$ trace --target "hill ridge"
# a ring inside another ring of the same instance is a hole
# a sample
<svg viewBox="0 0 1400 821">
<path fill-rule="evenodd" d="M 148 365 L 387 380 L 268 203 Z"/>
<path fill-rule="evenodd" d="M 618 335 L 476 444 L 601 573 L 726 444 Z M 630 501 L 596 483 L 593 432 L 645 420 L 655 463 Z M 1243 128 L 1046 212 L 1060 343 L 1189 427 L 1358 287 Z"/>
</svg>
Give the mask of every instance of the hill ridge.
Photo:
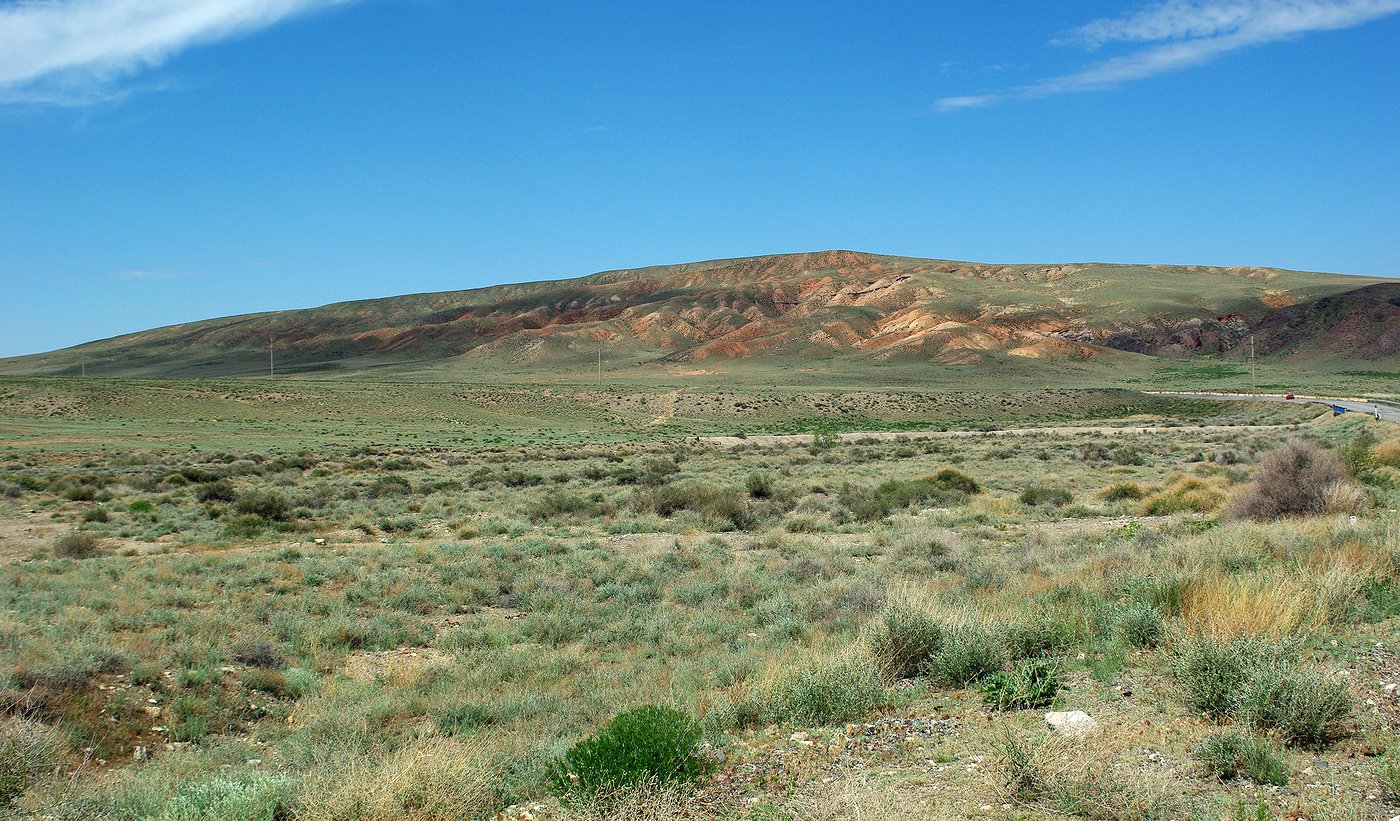
<svg viewBox="0 0 1400 821">
<path fill-rule="evenodd" d="M 1238 356 L 1240 343 L 1250 332 L 1268 335 L 1267 356 L 1303 359 L 1343 358 L 1389 363 L 1395 360 L 1400 282 L 1261 267 L 1093 263 L 1003 264 L 915 258 L 840 249 L 607 270 L 578 277 L 337 302 L 311 308 L 258 312 L 182 323 L 120 335 L 53 352 L 0 360 L 2 373 L 63 374 L 76 372 L 81 360 L 114 375 L 240 375 L 264 369 L 269 336 L 280 349 L 285 369 L 306 373 L 431 366 L 481 370 L 499 362 L 542 371 L 594 357 L 600 345 L 633 367 L 763 359 L 812 365 L 839 359 L 874 364 L 901 362 L 960 367 L 1045 361 L 1108 364 L 1124 356 Z"/>
</svg>

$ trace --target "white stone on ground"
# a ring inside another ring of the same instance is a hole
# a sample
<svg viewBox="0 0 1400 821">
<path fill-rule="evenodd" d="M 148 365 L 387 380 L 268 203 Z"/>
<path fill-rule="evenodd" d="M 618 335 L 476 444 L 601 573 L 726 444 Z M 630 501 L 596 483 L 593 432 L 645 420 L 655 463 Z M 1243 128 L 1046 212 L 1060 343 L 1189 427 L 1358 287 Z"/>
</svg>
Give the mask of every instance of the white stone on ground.
<svg viewBox="0 0 1400 821">
<path fill-rule="evenodd" d="M 1050 712 L 1045 715 L 1045 721 L 1051 730 L 1071 738 L 1079 738 L 1093 731 L 1098 724 L 1091 716 L 1081 711 L 1071 711 L 1069 712 Z"/>
</svg>

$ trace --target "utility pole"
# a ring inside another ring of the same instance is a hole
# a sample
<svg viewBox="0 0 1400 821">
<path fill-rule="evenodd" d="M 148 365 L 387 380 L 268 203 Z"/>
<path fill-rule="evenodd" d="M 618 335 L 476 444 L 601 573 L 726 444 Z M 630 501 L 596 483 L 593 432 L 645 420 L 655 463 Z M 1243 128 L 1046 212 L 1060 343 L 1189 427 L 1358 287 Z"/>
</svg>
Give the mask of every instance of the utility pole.
<svg viewBox="0 0 1400 821">
<path fill-rule="evenodd" d="M 598 380 L 598 386 L 601 391 L 603 386 L 602 367 L 602 343 L 598 350 L 597 370 Z"/>
<path fill-rule="evenodd" d="M 269 376 L 271 377 L 275 376 L 273 353 L 273 338 L 271 334 L 269 336 Z"/>
<path fill-rule="evenodd" d="M 1255 338 L 1252 333 L 1250 338 L 1251 344 L 1251 392 L 1257 392 L 1257 373 L 1255 359 Z"/>
<path fill-rule="evenodd" d="M 80 361 L 80 372 L 81 376 L 85 378 L 86 374 L 86 361 L 84 356 Z"/>
</svg>

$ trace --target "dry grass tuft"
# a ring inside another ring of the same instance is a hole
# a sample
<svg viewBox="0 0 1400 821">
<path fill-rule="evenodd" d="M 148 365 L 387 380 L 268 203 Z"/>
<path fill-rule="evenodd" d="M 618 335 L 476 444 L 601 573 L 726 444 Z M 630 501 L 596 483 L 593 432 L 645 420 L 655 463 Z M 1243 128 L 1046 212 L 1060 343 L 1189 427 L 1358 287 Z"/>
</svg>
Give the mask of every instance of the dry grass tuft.
<svg viewBox="0 0 1400 821">
<path fill-rule="evenodd" d="M 1371 449 L 1370 456 L 1374 463 L 1390 467 L 1400 467 L 1400 439 L 1377 444 Z"/>
<path fill-rule="evenodd" d="M 1329 615 L 1319 606 L 1319 594 L 1306 578 L 1293 574 L 1276 572 L 1268 574 L 1228 575 L 1212 572 L 1199 577 L 1187 585 L 1182 595 L 1180 615 L 1184 623 L 1193 628 L 1212 635 L 1257 635 L 1280 636 L 1319 627 L 1327 623 Z"/>
<path fill-rule="evenodd" d="M 477 817 L 496 809 L 497 768 L 479 740 L 465 741 L 455 738 L 423 738 L 381 758 L 369 756 L 308 780 L 299 798 L 296 816 L 300 821 L 443 821 Z"/>
<path fill-rule="evenodd" d="M 1179 475 L 1172 478 L 1164 489 L 1144 499 L 1141 509 L 1143 515 L 1156 516 L 1187 512 L 1208 513 L 1217 509 L 1224 500 L 1226 480 L 1220 477 L 1205 478 Z"/>
<path fill-rule="evenodd" d="M 806 790 L 783 807 L 784 817 L 809 821 L 900 821 L 948 817 L 946 811 L 940 810 L 935 804 L 906 788 L 902 789 L 859 775 L 847 774 L 829 783 L 819 785 L 814 790 Z"/>
<path fill-rule="evenodd" d="M 1348 481 L 1337 481 L 1331 483 L 1323 489 L 1321 497 L 1322 512 L 1330 514 L 1360 514 L 1370 507 L 1371 500 L 1368 494 L 1360 487 Z"/>
</svg>

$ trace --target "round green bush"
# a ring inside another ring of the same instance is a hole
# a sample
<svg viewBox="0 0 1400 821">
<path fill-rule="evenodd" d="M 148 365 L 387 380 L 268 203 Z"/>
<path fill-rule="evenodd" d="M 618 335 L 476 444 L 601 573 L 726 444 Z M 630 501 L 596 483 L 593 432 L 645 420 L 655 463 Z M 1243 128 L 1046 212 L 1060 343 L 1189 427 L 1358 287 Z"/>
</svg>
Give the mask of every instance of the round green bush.
<svg viewBox="0 0 1400 821">
<path fill-rule="evenodd" d="M 562 756 L 547 767 L 546 778 L 556 795 L 589 799 L 605 798 L 640 783 L 678 783 L 695 781 L 706 773 L 711 765 L 698 754 L 702 733 L 699 724 L 684 712 L 649 704 L 616 716 L 592 737 L 576 743 Z"/>
</svg>

